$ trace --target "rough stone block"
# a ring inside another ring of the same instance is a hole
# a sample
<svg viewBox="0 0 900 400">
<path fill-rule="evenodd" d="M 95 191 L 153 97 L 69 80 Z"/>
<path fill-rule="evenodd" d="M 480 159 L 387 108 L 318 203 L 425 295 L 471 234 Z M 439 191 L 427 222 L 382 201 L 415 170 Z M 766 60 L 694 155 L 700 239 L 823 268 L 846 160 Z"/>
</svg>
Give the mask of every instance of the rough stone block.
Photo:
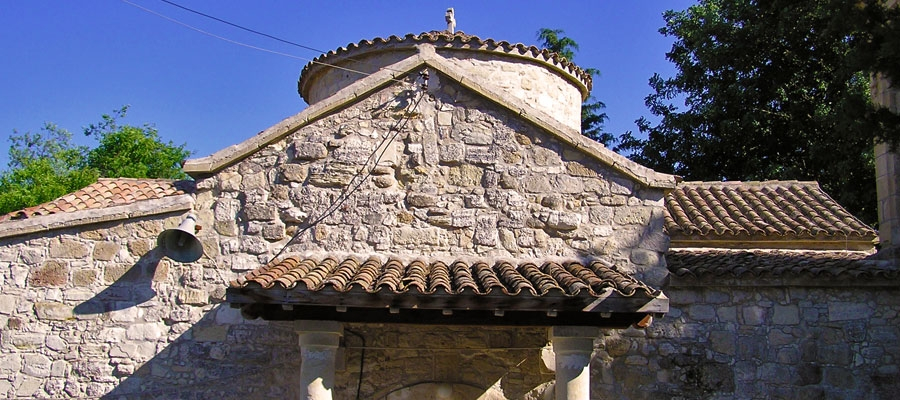
<svg viewBox="0 0 900 400">
<path fill-rule="evenodd" d="M 152 249 L 156 246 L 155 240 L 147 239 L 135 239 L 128 242 L 127 247 L 129 251 L 133 256 L 137 257 L 141 257 L 148 253 Z"/>
<path fill-rule="evenodd" d="M 271 241 L 277 241 L 283 239 L 285 236 L 285 225 L 280 223 L 274 223 L 263 226 L 262 231 L 262 235 L 264 239 Z"/>
<path fill-rule="evenodd" d="M 30 285 L 37 287 L 53 287 L 64 286 L 68 280 L 68 269 L 66 265 L 55 260 L 51 260 L 46 262 L 43 266 L 31 272 L 29 276 Z"/>
<path fill-rule="evenodd" d="M 440 146 L 439 153 L 439 159 L 441 163 L 450 164 L 457 164 L 462 162 L 465 158 L 466 148 L 464 144 L 458 143 L 450 143 Z"/>
<path fill-rule="evenodd" d="M 130 340 L 145 340 L 154 341 L 159 339 L 162 335 L 162 333 L 159 324 L 153 323 L 143 323 L 141 324 L 133 324 L 128 327 L 126 331 L 126 337 Z"/>
<path fill-rule="evenodd" d="M 244 210 L 245 217 L 249 220 L 254 221 L 269 221 L 277 219 L 278 215 L 278 211 L 275 206 L 266 204 L 248 204 Z"/>
<path fill-rule="evenodd" d="M 707 304 L 695 304 L 687 307 L 687 312 L 690 317 L 695 320 L 700 321 L 712 322 L 716 320 L 716 312 L 715 307 Z"/>
<path fill-rule="evenodd" d="M 305 165 L 293 164 L 285 164 L 281 166 L 282 178 L 288 182 L 296 182 L 301 183 L 305 181 L 308 175 L 308 170 Z"/>
<path fill-rule="evenodd" d="M 89 286 L 97 281 L 97 271 L 90 269 L 79 269 L 72 273 L 72 284 L 76 286 Z"/>
<path fill-rule="evenodd" d="M 788 306 L 774 305 L 772 320 L 774 324 L 781 325 L 795 325 L 799 324 L 799 308 L 795 305 L 786 305 Z"/>
<path fill-rule="evenodd" d="M 62 303 L 50 302 L 39 302 L 34 304 L 34 310 L 39 320 L 60 321 L 65 321 L 73 318 L 73 307 Z"/>
<path fill-rule="evenodd" d="M 496 150 L 489 147 L 473 146 L 467 146 L 466 149 L 465 161 L 472 164 L 484 165 L 496 163 L 498 157 Z"/>
<path fill-rule="evenodd" d="M 766 309 L 762 307 L 756 306 L 744 306 L 741 310 L 742 315 L 744 324 L 749 325 L 762 325 L 765 323 L 766 315 Z"/>
<path fill-rule="evenodd" d="M 868 319 L 873 314 L 873 310 L 869 306 L 864 303 L 850 302 L 828 302 L 828 317 L 829 321 L 838 321 L 862 319 Z"/>
<path fill-rule="evenodd" d="M 198 305 L 204 305 L 208 303 L 208 296 L 205 291 L 200 290 L 196 289 L 185 288 L 178 291 L 177 299 L 179 304 Z"/>
<path fill-rule="evenodd" d="M 295 142 L 293 146 L 294 148 L 294 159 L 299 160 L 316 160 L 325 158 L 328 153 L 327 148 L 322 143 L 304 142 Z"/>
<path fill-rule="evenodd" d="M 308 181 L 310 185 L 321 187 L 346 187 L 353 179 L 357 172 L 357 168 L 350 165 L 335 163 L 323 165 L 314 165 L 310 167 Z"/>
<path fill-rule="evenodd" d="M 469 188 L 475 187 L 481 185 L 482 178 L 485 173 L 484 169 L 477 166 L 466 164 L 462 164 L 462 165 L 450 167 L 447 178 L 447 182 L 452 185 Z"/>
<path fill-rule="evenodd" d="M 89 249 L 87 245 L 76 240 L 70 239 L 62 239 L 57 242 L 55 241 L 51 243 L 49 250 L 50 257 L 54 258 L 75 259 L 85 259 L 90 253 Z"/>
<path fill-rule="evenodd" d="M 409 192 L 406 197 L 406 201 L 407 205 L 414 207 L 422 207 L 420 208 L 432 207 L 436 205 L 438 200 L 438 197 L 432 194 L 425 193 Z"/>
<path fill-rule="evenodd" d="M 101 261 L 109 261 L 113 259 L 118 252 L 120 248 L 119 244 L 112 242 L 105 241 L 96 243 L 93 250 L 93 259 Z"/>
<path fill-rule="evenodd" d="M 0 314 L 8 315 L 12 314 L 16 311 L 16 307 L 18 299 L 18 296 L 10 295 L 0 295 Z"/>
</svg>

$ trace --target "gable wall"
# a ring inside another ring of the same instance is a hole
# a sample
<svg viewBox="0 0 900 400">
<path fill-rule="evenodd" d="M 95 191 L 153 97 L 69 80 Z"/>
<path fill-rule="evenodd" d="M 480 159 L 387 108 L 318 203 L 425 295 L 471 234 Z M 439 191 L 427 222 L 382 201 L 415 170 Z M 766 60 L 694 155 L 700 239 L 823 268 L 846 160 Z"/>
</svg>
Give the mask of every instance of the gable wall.
<svg viewBox="0 0 900 400">
<path fill-rule="evenodd" d="M 432 72 L 431 87 L 402 134 L 390 143 L 371 177 L 330 216 L 294 241 L 286 253 L 350 252 L 363 255 L 376 254 L 448 260 L 467 256 L 506 259 L 603 257 L 658 286 L 667 275 L 659 260 L 668 243 L 662 231 L 662 191 L 636 184 L 507 112 Z M 260 266 L 280 250 L 307 215 L 317 218 L 337 199 L 382 139 L 403 114 L 403 109 L 420 98 L 410 86 L 394 85 L 375 93 L 357 104 L 307 126 L 242 161 L 197 184 L 200 190 L 211 194 L 199 207 L 202 217 L 219 235 L 221 253 L 215 262 L 241 272 Z"/>
</svg>

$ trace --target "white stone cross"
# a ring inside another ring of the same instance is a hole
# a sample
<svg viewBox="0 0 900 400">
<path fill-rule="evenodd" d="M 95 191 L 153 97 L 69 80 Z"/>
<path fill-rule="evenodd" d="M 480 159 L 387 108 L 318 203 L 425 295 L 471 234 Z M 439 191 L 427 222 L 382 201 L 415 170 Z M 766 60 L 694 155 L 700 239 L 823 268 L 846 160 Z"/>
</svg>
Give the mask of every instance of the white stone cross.
<svg viewBox="0 0 900 400">
<path fill-rule="evenodd" d="M 455 21 L 454 12 L 454 8 L 448 8 L 445 14 L 445 19 L 447 23 L 447 31 L 452 34 L 455 33 L 456 19 Z"/>
</svg>

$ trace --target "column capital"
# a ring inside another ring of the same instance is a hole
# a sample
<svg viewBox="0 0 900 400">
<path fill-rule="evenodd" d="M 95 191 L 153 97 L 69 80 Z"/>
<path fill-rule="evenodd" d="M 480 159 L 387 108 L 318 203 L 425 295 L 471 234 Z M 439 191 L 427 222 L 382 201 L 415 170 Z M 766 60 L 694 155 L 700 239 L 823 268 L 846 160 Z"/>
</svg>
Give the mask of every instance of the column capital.
<svg viewBox="0 0 900 400">
<path fill-rule="evenodd" d="M 338 347 L 340 343 L 340 339 L 343 335 L 343 324 L 335 321 L 319 321 L 301 320 L 293 322 L 293 326 L 299 337 L 299 344 L 302 348 L 319 347 Z"/>
</svg>

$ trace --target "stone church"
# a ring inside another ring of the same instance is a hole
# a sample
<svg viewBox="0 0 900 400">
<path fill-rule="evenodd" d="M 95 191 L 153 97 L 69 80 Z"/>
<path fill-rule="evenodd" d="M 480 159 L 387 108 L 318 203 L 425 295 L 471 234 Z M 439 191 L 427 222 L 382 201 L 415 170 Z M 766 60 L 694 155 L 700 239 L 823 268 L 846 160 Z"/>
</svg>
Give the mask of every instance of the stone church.
<svg viewBox="0 0 900 400">
<path fill-rule="evenodd" d="M 900 373 L 898 270 L 891 258 L 875 252 L 878 234 L 839 206 L 813 182 L 690 182 L 645 168 L 580 135 L 581 102 L 591 93 L 591 75 L 557 54 L 537 48 L 447 31 L 368 40 L 321 55 L 303 69 L 297 88 L 310 107 L 241 143 L 183 165 L 193 181 L 106 179 L 54 201 L 0 217 L 0 394 L 12 398 L 194 399 L 298 398 L 303 399 L 616 399 L 897 398 Z M 893 154 L 879 157 L 880 182 L 896 182 Z M 897 215 L 893 192 L 882 191 L 883 216 Z M 893 243 L 890 229 L 880 235 L 885 249 Z"/>
</svg>

